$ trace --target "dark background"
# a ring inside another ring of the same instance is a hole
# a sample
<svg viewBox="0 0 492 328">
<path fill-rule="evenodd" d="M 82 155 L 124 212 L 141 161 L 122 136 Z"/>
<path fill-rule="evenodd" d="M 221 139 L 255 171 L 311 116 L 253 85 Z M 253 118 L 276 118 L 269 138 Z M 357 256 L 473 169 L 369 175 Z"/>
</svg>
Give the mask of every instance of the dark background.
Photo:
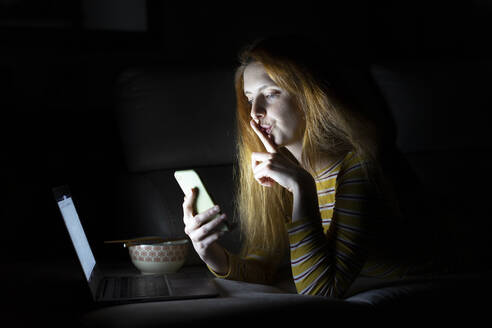
<svg viewBox="0 0 492 328">
<path fill-rule="evenodd" d="M 112 229 L 118 221 L 112 194 L 116 177 L 126 169 L 114 117 L 114 82 L 119 73 L 126 68 L 141 65 L 170 65 L 176 67 L 236 67 L 236 53 L 247 43 L 258 37 L 282 33 L 298 33 L 316 37 L 336 54 L 352 62 L 371 63 L 394 61 L 417 62 L 490 59 L 490 30 L 492 19 L 492 1 L 345 1 L 260 2 L 200 3 L 160 1 L 75 0 L 71 1 L 0 0 L 0 118 L 1 162 L 0 167 L 1 195 L 0 218 L 3 244 L 9 261 L 73 258 L 74 253 L 51 192 L 51 187 L 67 183 L 72 186 L 84 223 L 91 232 L 90 239 L 101 240 L 119 238 Z M 102 252 L 105 246 L 96 245 Z"/>
<path fill-rule="evenodd" d="M 295 33 L 315 37 L 337 56 L 353 63 L 413 63 L 409 67 L 431 66 L 454 67 L 444 63 L 460 61 L 491 61 L 492 1 L 477 0 L 459 1 L 352 1 L 262 1 L 204 2 L 141 0 L 0 0 L 0 218 L 2 253 L 0 279 L 10 282 L 4 300 L 10 305 L 2 308 L 2 319 L 39 325 L 40 317 L 50 322 L 56 317 L 60 323 L 74 325 L 72 317 L 81 315 L 92 305 L 89 294 L 82 282 L 84 278 L 51 191 L 52 187 L 65 183 L 71 186 L 83 223 L 98 259 L 119 255 L 127 260 L 128 256 L 123 248 L 104 245 L 103 240 L 118 239 L 121 205 L 114 196 L 119 176 L 127 171 L 114 113 L 115 103 L 115 82 L 122 71 L 133 66 L 166 66 L 174 69 L 235 68 L 237 51 L 254 39 L 272 34 Z M 474 131 L 475 124 L 461 124 L 458 135 L 482 135 L 480 145 L 487 145 L 488 131 Z M 435 117 L 429 104 L 426 128 L 443 117 Z M 490 92 L 488 77 L 483 73 L 481 90 Z M 464 172 L 479 180 L 487 171 Z M 182 97 L 192 97 L 187 89 Z M 449 199 L 450 204 L 458 200 Z"/>
</svg>

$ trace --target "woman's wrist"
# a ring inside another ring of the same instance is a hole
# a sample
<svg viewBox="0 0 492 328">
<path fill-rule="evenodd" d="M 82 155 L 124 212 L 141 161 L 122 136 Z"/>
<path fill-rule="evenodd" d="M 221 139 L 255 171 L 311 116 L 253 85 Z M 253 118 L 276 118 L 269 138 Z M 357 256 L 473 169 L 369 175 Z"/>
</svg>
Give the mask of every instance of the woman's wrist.
<svg viewBox="0 0 492 328">
<path fill-rule="evenodd" d="M 228 256 L 224 248 L 219 245 L 215 243 L 215 244 L 211 245 L 210 254 L 206 258 L 201 258 L 206 264 L 209 268 L 219 275 L 224 275 L 228 273 L 229 267 L 229 261 Z"/>
</svg>

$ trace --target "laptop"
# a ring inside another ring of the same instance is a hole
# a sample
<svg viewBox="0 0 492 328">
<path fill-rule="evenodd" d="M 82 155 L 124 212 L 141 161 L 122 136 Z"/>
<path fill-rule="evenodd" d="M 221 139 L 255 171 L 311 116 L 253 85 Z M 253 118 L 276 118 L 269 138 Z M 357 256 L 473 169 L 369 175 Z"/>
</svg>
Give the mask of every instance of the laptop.
<svg viewBox="0 0 492 328">
<path fill-rule="evenodd" d="M 201 298 L 219 296 L 217 287 L 211 274 L 205 270 L 198 271 L 194 270 L 188 271 L 182 269 L 175 273 L 145 275 L 109 276 L 104 275 L 98 266 L 81 223 L 68 186 L 66 185 L 53 188 L 54 195 L 77 255 L 94 301 L 106 303 L 124 303 Z"/>
</svg>

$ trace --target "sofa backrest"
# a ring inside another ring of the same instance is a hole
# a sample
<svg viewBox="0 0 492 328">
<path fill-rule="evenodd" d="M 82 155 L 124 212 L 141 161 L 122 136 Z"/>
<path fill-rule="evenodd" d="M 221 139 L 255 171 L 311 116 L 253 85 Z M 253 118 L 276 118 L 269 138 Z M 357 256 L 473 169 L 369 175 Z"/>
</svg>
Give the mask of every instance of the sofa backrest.
<svg viewBox="0 0 492 328">
<path fill-rule="evenodd" d="M 428 229 L 430 224 L 435 224 L 445 245 L 451 250 L 448 254 L 459 254 L 466 261 L 483 264 L 489 263 L 484 258 L 492 259 L 488 251 L 492 246 L 491 240 L 488 234 L 492 227 L 488 206 L 489 198 L 487 190 L 492 182 L 492 177 L 488 173 L 492 164 L 492 147 L 488 135 L 492 102 L 490 77 L 492 72 L 492 61 L 454 61 L 452 62 L 425 62 L 380 64 L 372 67 L 372 74 L 386 100 L 397 127 L 396 142 L 420 180 L 422 187 L 418 192 L 408 195 L 416 209 L 415 219 L 420 221 L 423 229 Z M 418 214 L 419 206 L 424 201 L 430 202 L 434 210 L 433 217 L 427 218 Z"/>
<path fill-rule="evenodd" d="M 428 190 L 446 197 L 451 193 L 466 198 L 466 194 L 457 190 L 471 190 L 486 181 L 490 181 L 488 177 L 481 174 L 480 179 L 475 179 L 468 175 L 471 170 L 478 173 L 490 166 L 492 145 L 486 135 L 489 128 L 490 107 L 492 109 L 492 97 L 489 91 L 492 62 L 448 62 L 442 63 L 431 62 L 427 63 L 403 63 L 372 66 L 372 74 L 386 100 L 397 127 L 396 143 L 398 147 L 406 156 Z"/>
<path fill-rule="evenodd" d="M 167 69 L 155 68 L 128 69 L 120 75 L 117 87 L 117 116 L 127 165 L 129 172 L 145 172 L 156 170 L 229 164 L 233 162 L 234 150 L 234 121 L 235 107 L 233 85 L 233 71 L 229 69 L 212 69 L 173 68 Z"/>
<path fill-rule="evenodd" d="M 185 237 L 183 219 L 182 204 L 184 195 L 174 178 L 174 171 L 181 169 L 195 169 L 214 200 L 231 221 L 234 217 L 233 206 L 232 166 L 235 150 L 235 100 L 233 87 L 234 75 L 233 69 L 212 68 L 208 70 L 188 68 L 150 68 L 131 68 L 122 72 L 117 81 L 115 110 L 128 172 L 120 177 L 117 198 L 118 216 L 120 220 L 118 235 L 123 238 L 139 236 L 158 235 L 169 238 Z M 238 239 L 236 228 L 235 232 L 225 237 L 224 244 L 231 244 L 230 240 Z M 233 250 L 236 243 L 229 245 Z"/>
<path fill-rule="evenodd" d="M 169 237 L 184 237 L 181 206 L 183 195 L 173 177 L 174 169 L 193 168 L 197 170 L 214 199 L 230 217 L 234 217 L 232 169 L 235 151 L 233 70 L 216 68 L 208 70 L 139 68 L 125 71 L 118 80 L 116 110 L 128 171 L 120 180 L 120 232 L 123 237 L 160 234 Z M 459 223 L 465 216 L 469 220 L 484 214 L 481 206 L 476 206 L 476 201 L 485 198 L 478 191 L 484 181 L 489 184 L 491 177 L 476 179 L 468 172 L 484 172 L 492 164 L 488 140 L 482 136 L 488 124 L 485 114 L 492 102 L 487 92 L 486 77 L 492 66 L 487 63 L 432 63 L 398 63 L 373 65 L 369 71 L 360 70 L 355 66 L 342 69 L 341 78 L 350 94 L 376 115 L 382 116 L 388 125 L 388 143 L 395 142 L 416 174 L 427 193 L 408 195 L 408 199 L 427 197 L 440 215 L 432 219 L 438 227 L 444 221 L 450 231 L 459 231 Z M 223 242 L 233 249 L 238 249 L 238 229 Z M 486 220 L 473 222 L 484 228 L 490 228 Z M 422 219 L 416 207 L 416 220 Z M 468 234 L 475 226 L 467 224 Z"/>
<path fill-rule="evenodd" d="M 373 65 L 371 71 L 375 81 L 385 98 L 393 116 L 397 127 L 397 137 L 396 141 L 399 148 L 406 153 L 424 151 L 467 149 L 483 149 L 492 147 L 485 136 L 483 131 L 487 131 L 492 101 L 490 94 L 490 75 L 492 71 L 492 62 L 482 61 L 454 61 L 452 62 L 403 62 Z"/>
</svg>

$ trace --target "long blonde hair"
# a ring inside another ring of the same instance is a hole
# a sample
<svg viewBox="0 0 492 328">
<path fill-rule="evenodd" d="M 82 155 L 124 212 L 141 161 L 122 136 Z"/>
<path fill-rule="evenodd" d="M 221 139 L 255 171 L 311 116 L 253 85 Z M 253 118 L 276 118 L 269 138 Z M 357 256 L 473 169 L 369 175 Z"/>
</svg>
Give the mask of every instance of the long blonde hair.
<svg viewBox="0 0 492 328">
<path fill-rule="evenodd" d="M 259 62 L 263 64 L 268 75 L 276 84 L 293 95 L 305 119 L 302 160 L 299 164 L 314 176 L 319 162 L 322 158 L 338 158 L 351 151 L 373 163 L 377 162 L 377 130 L 373 124 L 337 93 L 333 85 L 327 78 L 327 73 L 314 57 L 317 53 L 312 50 L 313 45 L 302 40 L 294 39 L 273 38 L 258 41 L 243 51 L 240 56 L 241 64 L 236 71 L 235 86 L 237 105 L 237 129 L 238 133 L 237 154 L 238 158 L 236 202 L 243 239 L 243 255 L 257 252 L 270 256 L 279 256 L 287 247 L 287 238 L 284 221 L 292 215 L 292 194 L 277 184 L 272 187 L 264 187 L 257 183 L 252 173 L 251 160 L 251 152 L 265 152 L 264 147 L 249 125 L 251 107 L 244 94 L 243 85 L 243 75 L 245 67 L 252 62 Z M 294 159 L 286 149 L 279 149 Z"/>
</svg>

